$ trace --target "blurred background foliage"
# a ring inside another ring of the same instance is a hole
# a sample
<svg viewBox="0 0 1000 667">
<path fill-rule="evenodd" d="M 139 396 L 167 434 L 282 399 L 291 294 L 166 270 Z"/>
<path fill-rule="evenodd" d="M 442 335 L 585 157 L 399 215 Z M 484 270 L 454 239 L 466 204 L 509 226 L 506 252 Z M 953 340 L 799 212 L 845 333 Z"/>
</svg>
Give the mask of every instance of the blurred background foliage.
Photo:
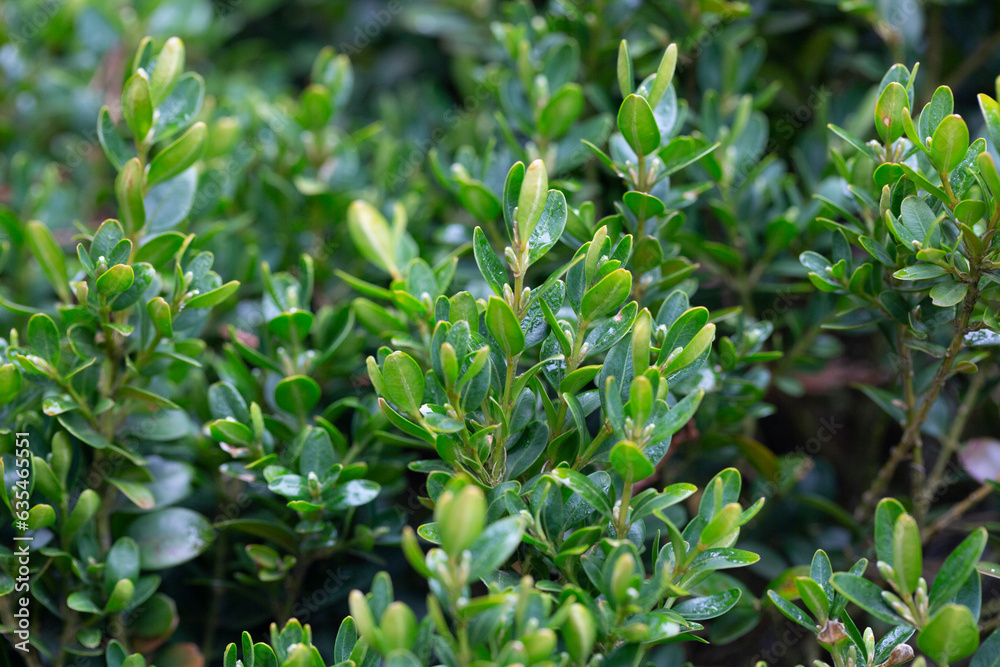
<svg viewBox="0 0 1000 667">
<path fill-rule="evenodd" d="M 717 311 L 738 307 L 759 325 L 754 334 L 784 357 L 746 372 L 750 394 L 744 402 L 708 398 L 689 440 L 675 449 L 662 476 L 702 484 L 724 465 L 738 464 L 772 500 L 744 539 L 763 558 L 742 577 L 756 596 L 820 547 L 847 560 L 863 554 L 865 534 L 849 513 L 900 430 L 887 413 L 854 385 L 881 386 L 891 379 L 885 346 L 868 330 L 831 333 L 820 326 L 833 308 L 833 297 L 813 291 L 797 258 L 801 250 L 830 248 L 832 236 L 816 219 L 848 201 L 842 178 L 829 166 L 830 122 L 866 139 L 874 136 L 872 110 L 880 79 L 893 62 L 921 63 L 914 96 L 920 107 L 941 83 L 954 91 L 955 111 L 969 119 L 972 137 L 983 134 L 975 94 L 995 91 L 1000 65 L 1000 4 L 957 0 L 647 0 L 496 2 L 486 0 L 294 1 L 262 0 L 4 0 L 0 14 L 0 298 L 41 307 L 53 298 L 23 242 L 21 223 L 41 219 L 65 249 L 81 227 L 91 230 L 116 213 L 114 174 L 96 138 L 95 121 L 103 104 L 120 117 L 119 92 L 142 36 L 184 38 L 189 68 L 205 78 L 206 98 L 199 118 L 209 125 L 209 147 L 181 230 L 198 232 L 198 249 L 215 250 L 218 274 L 242 281 L 239 301 L 217 311 L 204 335 L 215 354 L 202 383 L 192 382 L 191 409 L 207 421 L 210 416 L 198 396 L 210 382 L 234 375 L 223 351 L 229 326 L 251 333 L 264 321 L 262 261 L 274 271 L 295 270 L 303 252 L 315 258 L 314 308 L 344 308 L 355 294 L 334 269 L 381 283 L 346 234 L 347 205 L 359 197 L 387 212 L 397 203 L 407 212 L 407 230 L 430 263 L 463 250 L 456 283 L 464 284 L 478 275 L 466 247 L 480 216 L 495 224 L 466 189 L 472 180 L 499 194 L 510 163 L 540 156 L 574 208 L 593 200 L 598 220 L 613 213 L 624 188 L 578 141 L 610 130 L 619 41 L 628 38 L 637 72 L 652 73 L 667 43 L 680 46 L 675 84 L 686 126 L 727 147 L 715 173 L 700 165 L 686 186 L 709 197 L 672 202 L 688 216 L 673 241 L 699 266 L 697 302 Z M 312 573 L 298 618 L 331 629 L 346 612 L 345 595 L 383 567 L 393 572 L 397 597 L 419 604 L 424 590 L 405 590 L 406 565 L 375 558 Z M 783 640 L 780 622 L 759 624 L 760 602 L 712 629 L 719 646 L 690 649 L 702 664 L 749 664 L 754 652 Z M 199 643 L 210 661 L 241 630 L 271 617 L 234 594 L 212 618 L 185 617 L 173 640 Z M 371 399 L 362 359 L 377 346 L 377 332 L 353 336 L 315 374 L 330 402 L 350 395 Z M 574 130 L 548 133 L 532 115 L 538 73 L 545 71 L 547 84 L 576 81 L 586 101 Z M 168 589 L 182 607 L 196 607 L 213 584 L 211 554 L 190 563 Z M 384 478 L 396 495 L 382 501 L 403 516 L 426 513 L 417 500 L 423 476 Z M 987 437 L 1000 429 L 994 401 L 974 414 L 967 433 Z M 942 498 L 962 499 L 976 483 L 958 469 Z M 0 331 L 23 326 L 23 316 L 0 308 Z M 966 517 L 967 525 L 996 517 L 984 510 Z M 660 658 L 670 665 L 681 653 L 667 650 Z M 854 441 L 875 443 L 868 451 L 848 446 Z M 191 448 L 205 448 L 205 437 L 192 437 Z M 316 633 L 321 649 L 334 638 Z"/>
</svg>

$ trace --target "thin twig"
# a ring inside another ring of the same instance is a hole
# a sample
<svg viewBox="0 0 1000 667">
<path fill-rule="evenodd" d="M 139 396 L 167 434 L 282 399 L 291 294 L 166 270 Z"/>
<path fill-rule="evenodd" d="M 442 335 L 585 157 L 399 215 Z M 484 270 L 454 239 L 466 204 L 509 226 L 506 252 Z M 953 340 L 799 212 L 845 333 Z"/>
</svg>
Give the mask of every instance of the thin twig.
<svg viewBox="0 0 1000 667">
<path fill-rule="evenodd" d="M 956 504 L 924 531 L 921 540 L 925 543 L 932 537 L 945 528 L 952 524 L 966 512 L 989 495 L 994 491 L 994 487 L 989 484 L 983 484 L 964 499 Z"/>
</svg>

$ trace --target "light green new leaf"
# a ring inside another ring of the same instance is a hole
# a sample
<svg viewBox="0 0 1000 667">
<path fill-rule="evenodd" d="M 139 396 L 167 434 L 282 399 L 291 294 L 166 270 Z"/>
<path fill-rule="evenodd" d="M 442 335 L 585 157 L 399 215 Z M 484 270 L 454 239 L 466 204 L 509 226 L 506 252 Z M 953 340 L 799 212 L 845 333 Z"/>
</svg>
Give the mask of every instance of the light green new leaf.
<svg viewBox="0 0 1000 667">
<path fill-rule="evenodd" d="M 489 333 L 498 344 L 508 358 L 518 355 L 525 349 L 525 337 L 518 320 L 510 306 L 505 300 L 495 297 L 490 297 L 487 306 L 485 321 Z"/>
<path fill-rule="evenodd" d="M 383 386 L 386 398 L 404 410 L 407 414 L 414 415 L 418 414 L 423 402 L 425 387 L 424 375 L 416 361 L 404 352 L 396 351 L 386 357 L 382 368 Z"/>
<path fill-rule="evenodd" d="M 961 117 L 953 114 L 945 117 L 938 126 L 933 136 L 930 151 L 931 160 L 936 168 L 942 172 L 949 173 L 959 166 L 965 157 L 969 147 L 969 133 L 967 125 Z"/>
<path fill-rule="evenodd" d="M 646 99 L 631 93 L 623 102 L 619 110 L 617 121 L 619 129 L 629 145 L 637 155 L 651 155 L 660 148 L 661 135 L 652 110 Z"/>
</svg>

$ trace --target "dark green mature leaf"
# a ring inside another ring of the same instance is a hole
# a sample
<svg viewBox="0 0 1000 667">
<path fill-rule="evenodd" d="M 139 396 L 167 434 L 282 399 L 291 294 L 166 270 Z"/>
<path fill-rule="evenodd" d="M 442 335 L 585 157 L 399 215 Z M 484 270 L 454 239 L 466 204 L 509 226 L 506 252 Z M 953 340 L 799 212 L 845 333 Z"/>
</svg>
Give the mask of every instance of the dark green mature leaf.
<svg viewBox="0 0 1000 667">
<path fill-rule="evenodd" d="M 939 86 L 935 91 L 931 99 L 924 107 L 920 114 L 918 121 L 919 137 L 922 142 L 926 143 L 930 139 L 943 119 L 954 112 L 954 101 L 951 89 L 946 86 Z"/>
<path fill-rule="evenodd" d="M 979 528 L 970 535 L 954 549 L 942 565 L 930 589 L 929 594 L 932 613 L 950 601 L 959 590 L 964 582 L 975 570 L 976 564 L 981 557 L 987 541 L 987 531 L 983 528 Z"/>
<path fill-rule="evenodd" d="M 188 216 L 194 204 L 197 187 L 197 169 L 192 167 L 169 179 L 150 188 L 143 200 L 146 221 L 145 229 L 151 232 L 162 232 L 173 229 Z"/>
<path fill-rule="evenodd" d="M 533 264 L 546 254 L 560 239 L 565 228 L 568 214 L 565 196 L 559 190 L 550 190 L 540 218 L 532 232 L 528 242 L 528 263 Z M 506 273 L 502 282 L 506 282 Z"/>
<path fill-rule="evenodd" d="M 500 260 L 496 255 L 485 234 L 480 227 L 476 227 L 474 232 L 473 249 L 477 264 L 483 277 L 497 296 L 503 296 L 503 287 L 508 281 L 507 273 Z"/>
<path fill-rule="evenodd" d="M 701 572 L 742 567 L 756 563 L 760 560 L 760 556 L 748 551 L 731 548 L 712 548 L 704 551 L 695 558 L 690 567 L 690 572 Z"/>
<path fill-rule="evenodd" d="M 767 590 L 768 597 L 775 605 L 781 613 L 794 622 L 808 629 L 813 632 L 817 632 L 817 626 L 815 622 L 797 606 L 783 597 L 776 590 Z"/>
<path fill-rule="evenodd" d="M 130 525 L 125 534 L 135 540 L 139 549 L 142 569 L 148 570 L 166 569 L 191 560 L 206 550 L 214 539 L 214 531 L 209 523 L 203 516 L 189 509 L 174 507 L 143 515 Z"/>
<path fill-rule="evenodd" d="M 196 73 L 188 72 L 180 77 L 172 92 L 157 108 L 157 114 L 155 126 L 155 133 L 157 140 L 161 141 L 169 138 L 178 132 L 183 130 L 195 120 L 201 108 L 205 93 L 204 79 Z"/>
<path fill-rule="evenodd" d="M 525 529 L 524 520 L 520 517 L 507 517 L 489 525 L 475 540 L 469 548 L 471 556 L 470 577 L 475 578 L 480 578 L 503 565 L 520 544 Z"/>
<path fill-rule="evenodd" d="M 831 580 L 834 588 L 848 599 L 875 617 L 893 625 L 906 625 L 905 621 L 895 613 L 892 609 L 882 598 L 882 589 L 860 576 L 847 573 L 836 573 Z"/>
<path fill-rule="evenodd" d="M 559 483 L 569 488 L 575 493 L 579 494 L 586 502 L 595 508 L 605 517 L 611 518 L 612 514 L 611 504 L 606 495 L 591 479 L 576 471 L 568 468 L 557 468 L 548 474 Z"/>
<path fill-rule="evenodd" d="M 54 321 L 47 315 L 43 313 L 34 314 L 29 320 L 27 327 L 27 337 L 32 353 L 47 361 L 54 367 L 58 366 L 60 359 L 60 334 Z"/>
<path fill-rule="evenodd" d="M 733 588 L 713 595 L 688 599 L 681 602 L 673 607 L 674 611 L 689 620 L 705 620 L 721 616 L 730 610 L 739 602 L 742 592 L 740 588 Z"/>
<path fill-rule="evenodd" d="M 112 120 L 108 109 L 105 105 L 100 112 L 97 125 L 97 133 L 98 139 L 107 157 L 116 169 L 121 169 L 127 161 L 135 155 L 134 150 L 130 149 L 119 133 Z"/>
<path fill-rule="evenodd" d="M 306 376 L 298 375 L 286 378 L 279 382 L 275 387 L 274 393 L 275 403 L 282 409 L 297 415 L 305 415 L 318 403 L 321 393 L 321 389 L 316 381 Z"/>
<path fill-rule="evenodd" d="M 969 289 L 969 284 L 954 281 L 949 281 L 936 285 L 929 291 L 934 305 L 941 307 L 951 307 L 963 301 Z"/>
<path fill-rule="evenodd" d="M 1000 632 L 994 630 L 986 640 L 981 645 L 974 655 L 969 667 L 1000 667 Z"/>
</svg>

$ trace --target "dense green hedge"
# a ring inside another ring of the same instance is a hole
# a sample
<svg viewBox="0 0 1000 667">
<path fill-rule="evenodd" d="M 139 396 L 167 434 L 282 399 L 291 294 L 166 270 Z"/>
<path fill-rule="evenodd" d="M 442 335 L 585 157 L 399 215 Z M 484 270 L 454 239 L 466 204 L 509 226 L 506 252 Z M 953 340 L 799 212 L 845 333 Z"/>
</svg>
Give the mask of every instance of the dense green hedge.
<svg viewBox="0 0 1000 667">
<path fill-rule="evenodd" d="M 0 454 L 0 621 L 9 657 L 33 665 L 376 665 L 790 665 L 999 664 L 996 530 L 1000 245 L 999 9 L 985 3 L 783 2 L 280 2 L 276 0 L 10 1 L 0 8 Z"/>
</svg>

